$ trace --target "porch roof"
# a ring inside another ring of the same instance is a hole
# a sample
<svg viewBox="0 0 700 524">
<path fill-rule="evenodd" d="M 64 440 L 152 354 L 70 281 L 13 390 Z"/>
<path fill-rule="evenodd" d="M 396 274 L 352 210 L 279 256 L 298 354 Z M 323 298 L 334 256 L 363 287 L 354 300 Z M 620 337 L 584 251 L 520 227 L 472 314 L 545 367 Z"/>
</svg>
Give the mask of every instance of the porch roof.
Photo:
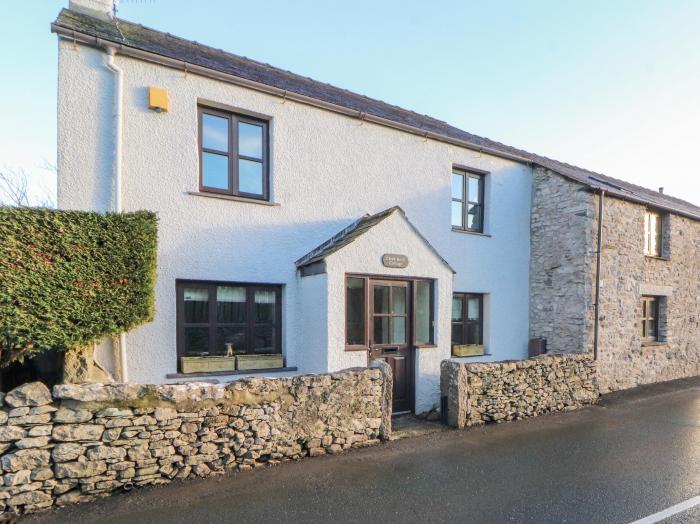
<svg viewBox="0 0 700 524">
<path fill-rule="evenodd" d="M 295 262 L 298 269 L 301 269 L 317 262 L 323 261 L 326 257 L 346 246 L 384 220 L 395 213 L 400 213 L 406 222 L 413 231 L 423 242 L 440 260 L 445 265 L 455 274 L 455 270 L 448 263 L 410 221 L 401 207 L 395 206 L 372 215 L 365 215 L 348 226 L 303 256 Z"/>
</svg>

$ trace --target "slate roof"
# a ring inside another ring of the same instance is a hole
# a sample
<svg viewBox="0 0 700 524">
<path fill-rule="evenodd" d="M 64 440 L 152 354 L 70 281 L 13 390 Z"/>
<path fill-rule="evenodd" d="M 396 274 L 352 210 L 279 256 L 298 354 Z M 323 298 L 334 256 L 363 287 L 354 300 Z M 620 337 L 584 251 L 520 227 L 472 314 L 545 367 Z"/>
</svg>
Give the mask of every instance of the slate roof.
<svg viewBox="0 0 700 524">
<path fill-rule="evenodd" d="M 415 227 L 406 216 L 404 211 L 398 205 L 372 215 L 366 215 L 357 220 L 320 245 L 315 248 L 295 262 L 296 266 L 300 269 L 308 266 L 314 263 L 322 261 L 327 257 L 346 246 L 396 212 L 400 213 L 414 232 L 439 259 L 454 273 L 455 271 L 430 243 Z"/>
<path fill-rule="evenodd" d="M 60 12 L 53 29 L 60 28 L 161 56 L 199 66 L 245 79 L 381 118 L 425 132 L 468 143 L 474 149 L 485 148 L 501 154 L 519 157 L 530 163 L 552 170 L 560 175 L 585 185 L 594 190 L 602 189 L 614 196 L 671 211 L 700 220 L 700 207 L 683 200 L 617 179 L 506 145 L 459 129 L 443 121 L 305 77 L 259 62 L 120 19 L 103 20 L 65 9 Z"/>
</svg>

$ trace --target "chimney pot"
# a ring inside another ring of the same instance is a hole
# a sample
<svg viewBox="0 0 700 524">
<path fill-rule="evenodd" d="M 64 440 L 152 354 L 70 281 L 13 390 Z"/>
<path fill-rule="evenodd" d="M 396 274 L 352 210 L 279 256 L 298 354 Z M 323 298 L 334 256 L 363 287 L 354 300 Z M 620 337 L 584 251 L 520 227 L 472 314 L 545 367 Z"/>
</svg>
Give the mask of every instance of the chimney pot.
<svg viewBox="0 0 700 524">
<path fill-rule="evenodd" d="M 659 187 L 658 192 L 661 194 L 665 193 L 664 192 L 664 187 Z"/>
<path fill-rule="evenodd" d="M 69 9 L 74 11 L 94 17 L 104 19 L 112 19 L 114 16 L 115 0 L 69 0 Z"/>
</svg>

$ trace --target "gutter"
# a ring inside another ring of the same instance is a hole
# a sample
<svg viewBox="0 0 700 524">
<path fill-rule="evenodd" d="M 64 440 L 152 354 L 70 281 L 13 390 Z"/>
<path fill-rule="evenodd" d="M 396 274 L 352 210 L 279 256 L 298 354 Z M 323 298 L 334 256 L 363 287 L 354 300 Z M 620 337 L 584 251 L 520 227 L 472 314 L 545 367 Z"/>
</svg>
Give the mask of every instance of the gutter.
<svg viewBox="0 0 700 524">
<path fill-rule="evenodd" d="M 122 112 L 123 104 L 123 70 L 115 64 L 114 60 L 116 53 L 115 48 L 111 46 L 105 46 L 106 57 L 105 66 L 109 71 L 113 73 L 115 78 L 114 93 L 114 106 L 113 119 L 114 123 L 113 134 L 113 182 L 114 186 L 113 211 L 120 214 L 123 210 L 122 191 L 122 142 L 123 116 Z M 118 349 L 118 358 L 120 370 L 120 380 L 125 383 L 128 382 L 128 377 L 126 355 L 126 333 L 122 332 L 119 336 Z"/>
<path fill-rule="evenodd" d="M 602 250 L 603 220 L 605 194 L 606 190 L 599 190 L 598 211 L 598 229 L 596 253 L 595 293 L 594 314 L 594 329 L 593 356 L 594 360 L 598 360 L 599 348 L 599 328 L 600 306 L 600 278 Z"/>
</svg>

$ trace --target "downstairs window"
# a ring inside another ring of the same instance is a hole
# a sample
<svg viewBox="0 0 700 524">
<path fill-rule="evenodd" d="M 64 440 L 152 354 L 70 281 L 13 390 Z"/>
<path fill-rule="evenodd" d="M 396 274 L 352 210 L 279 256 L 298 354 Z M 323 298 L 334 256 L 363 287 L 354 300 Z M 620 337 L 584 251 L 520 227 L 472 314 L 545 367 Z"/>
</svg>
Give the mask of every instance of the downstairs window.
<svg viewBox="0 0 700 524">
<path fill-rule="evenodd" d="M 281 353 L 281 286 L 237 283 L 216 283 L 196 281 L 177 281 L 177 299 L 178 331 L 177 344 L 179 357 L 216 357 L 240 355 Z"/>
</svg>

